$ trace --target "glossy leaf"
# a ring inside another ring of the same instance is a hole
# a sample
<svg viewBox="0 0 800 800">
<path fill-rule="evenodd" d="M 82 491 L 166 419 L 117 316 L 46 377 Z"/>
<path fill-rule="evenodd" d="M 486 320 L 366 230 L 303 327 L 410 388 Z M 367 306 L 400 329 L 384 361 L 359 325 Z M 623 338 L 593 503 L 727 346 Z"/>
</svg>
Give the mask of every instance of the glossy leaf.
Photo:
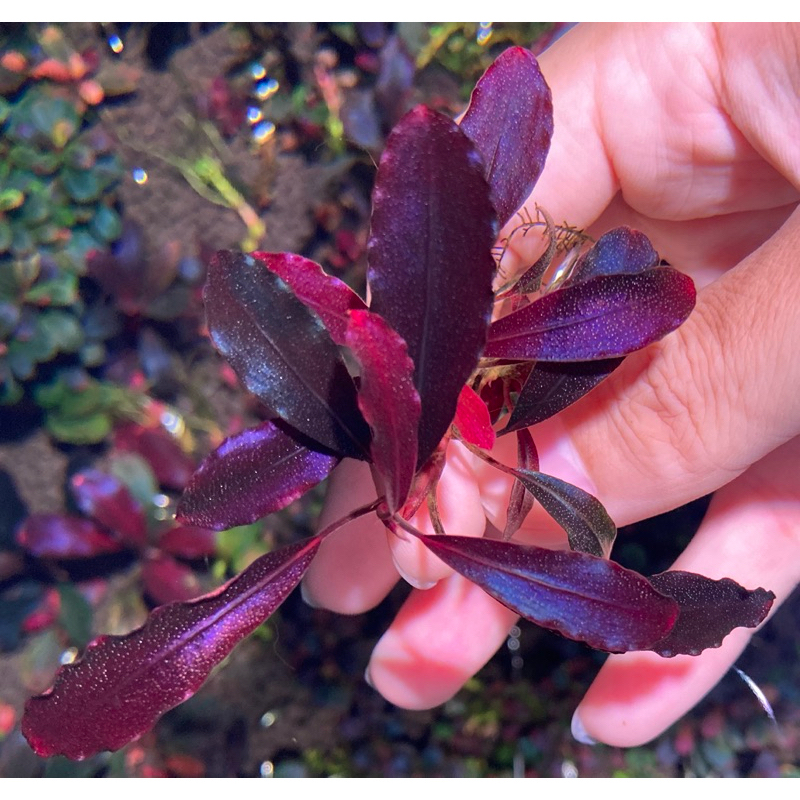
<svg viewBox="0 0 800 800">
<path fill-rule="evenodd" d="M 569 279 L 570 286 L 598 275 L 629 274 L 639 273 L 654 267 L 659 263 L 659 257 L 647 236 L 640 231 L 624 226 L 612 230 L 603 235 L 579 260 L 571 272 Z"/>
<path fill-rule="evenodd" d="M 570 546 L 574 551 L 585 553 L 602 558 L 608 558 L 616 536 L 616 526 L 599 500 L 583 490 L 551 475 L 527 470 L 513 470 L 512 473 L 541 504 L 547 512 L 567 533 Z"/>
<path fill-rule="evenodd" d="M 147 524 L 144 510 L 141 505 L 131 494 L 127 487 L 116 476 L 93 469 L 86 469 L 72 476 L 70 483 L 72 494 L 76 504 L 81 511 L 115 533 L 131 546 L 138 548 L 143 547 L 147 544 Z"/>
<path fill-rule="evenodd" d="M 609 561 L 581 553 L 553 550 L 480 538 L 452 536 L 427 536 L 420 534 L 419 538 L 438 557 L 500 602 L 529 620 L 600 650 L 615 652 L 646 649 L 669 633 L 678 616 L 678 603 L 656 591 L 644 577 Z"/>
<path fill-rule="evenodd" d="M 531 371 L 520 392 L 503 434 L 529 427 L 553 416 L 563 410 L 586 394 L 605 379 L 622 363 L 623 358 L 581 362 L 545 362 L 537 363 Z"/>
<path fill-rule="evenodd" d="M 288 253 L 255 252 L 251 254 L 288 284 L 299 300 L 314 311 L 320 317 L 334 342 L 343 346 L 348 322 L 348 312 L 355 309 L 366 310 L 366 304 L 352 289 L 339 279 L 326 273 L 320 265 L 299 255 Z"/>
<path fill-rule="evenodd" d="M 505 224 L 527 199 L 543 169 L 553 131 L 553 111 L 551 94 L 533 54 L 519 46 L 504 51 L 486 71 L 473 91 L 469 106 L 460 126 L 481 151 L 491 191 L 491 196 L 501 225 Z"/>
<path fill-rule="evenodd" d="M 81 660 L 61 668 L 50 691 L 27 701 L 21 729 L 33 749 L 40 756 L 62 755 L 79 760 L 103 750 L 115 750 L 147 731 L 164 712 L 192 696 L 202 684 L 213 667 L 229 653 L 235 644 L 269 617 L 301 579 L 318 548 L 319 539 L 312 539 L 263 556 L 223 588 L 194 601 L 156 608 L 144 626 L 125 636 L 102 636 L 90 644 Z"/>
<path fill-rule="evenodd" d="M 257 427 L 245 430 L 227 439 L 203 461 L 187 486 L 177 508 L 177 520 L 213 530 L 220 530 L 250 523 L 289 504 L 324 479 L 338 462 L 338 457 L 309 449 L 272 422 L 267 422 Z"/>
<path fill-rule="evenodd" d="M 503 540 L 509 540 L 515 534 L 531 510 L 534 504 L 534 497 L 519 479 L 515 478 L 510 495 L 507 511 L 507 519 L 503 534 Z M 538 472 L 539 466 L 538 454 L 532 437 L 527 430 L 519 430 L 517 434 L 517 461 L 519 469 Z"/>
<path fill-rule="evenodd" d="M 289 425 L 326 448 L 343 456 L 367 459 L 369 430 L 358 408 L 355 387 L 332 339 L 319 317 L 297 298 L 284 281 L 265 267 L 261 261 L 239 253 L 221 250 L 211 262 L 205 292 L 208 325 L 213 342 L 237 373 L 245 386 Z"/>
<path fill-rule="evenodd" d="M 159 538 L 158 545 L 161 550 L 182 558 L 193 560 L 213 557 L 216 553 L 217 532 L 209 529 L 188 525 L 177 525 L 167 531 Z"/>
<path fill-rule="evenodd" d="M 382 318 L 368 311 L 353 310 L 351 314 L 344 341 L 352 351 L 361 367 L 359 394 L 359 406 L 372 431 L 371 454 L 375 468 L 383 480 L 388 508 L 392 514 L 402 506 L 409 493 L 416 468 L 420 399 L 413 382 L 414 364 L 408 356 L 406 344 L 398 334 L 394 332 Z"/>
<path fill-rule="evenodd" d="M 714 580 L 698 574 L 679 571 L 668 571 L 651 577 L 650 581 L 658 591 L 674 599 L 679 605 L 680 615 L 674 627 L 667 636 L 648 648 L 667 658 L 680 654 L 697 655 L 704 649 L 719 647 L 726 636 L 736 627 L 755 627 L 765 619 L 775 599 L 774 594 L 761 588 L 750 591 L 730 579 Z"/>
<path fill-rule="evenodd" d="M 123 543 L 109 534 L 92 521 L 80 517 L 61 514 L 33 514 L 27 518 L 17 532 L 17 543 L 31 555 L 41 558 L 63 559 L 86 558 L 118 552 L 124 548 Z"/>
<path fill-rule="evenodd" d="M 478 153 L 463 132 L 450 119 L 421 105 L 407 114 L 393 130 L 382 156 L 375 182 L 371 234 L 368 249 L 371 310 L 381 315 L 406 342 L 415 367 L 415 383 L 422 405 L 419 433 L 418 466 L 428 458 L 452 423 L 460 390 L 472 372 L 483 349 L 492 305 L 492 279 L 495 267 L 490 251 L 495 237 L 494 214 Z"/>
<path fill-rule="evenodd" d="M 495 441 L 495 434 L 488 408 L 479 395 L 468 385 L 464 385 L 459 396 L 456 412 L 453 424 L 463 439 L 473 445 L 486 450 L 491 450 Z"/>
<path fill-rule="evenodd" d="M 486 357 L 527 359 L 547 361 L 584 361 L 624 356 L 658 340 L 677 327 L 686 319 L 694 306 L 696 292 L 691 278 L 671 268 L 657 268 L 635 275 L 600 275 L 578 284 L 554 291 L 492 324 L 485 353 Z"/>
</svg>

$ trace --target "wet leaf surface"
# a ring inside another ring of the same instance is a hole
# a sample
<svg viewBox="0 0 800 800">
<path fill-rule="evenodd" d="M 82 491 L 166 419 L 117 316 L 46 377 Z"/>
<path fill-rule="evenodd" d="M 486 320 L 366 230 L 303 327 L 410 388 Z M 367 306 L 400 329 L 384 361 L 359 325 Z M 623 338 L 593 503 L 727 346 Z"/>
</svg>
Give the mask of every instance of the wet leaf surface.
<svg viewBox="0 0 800 800">
<path fill-rule="evenodd" d="M 543 169 L 553 131 L 551 94 L 532 52 L 515 46 L 503 52 L 487 70 L 473 91 L 469 107 L 461 123 L 461 127 L 478 148 L 482 156 L 491 190 L 491 196 L 501 226 L 505 224 L 527 199 Z"/>
<path fill-rule="evenodd" d="M 413 382 L 414 364 L 408 356 L 405 342 L 388 325 L 382 318 L 368 311 L 351 311 L 345 340 L 361 366 L 361 376 L 358 399 L 360 408 L 372 431 L 371 452 L 373 464 L 384 482 L 388 508 L 392 513 L 402 506 L 409 493 L 416 468 L 420 399 Z"/>
<path fill-rule="evenodd" d="M 495 236 L 494 214 L 479 157 L 468 137 L 451 120 L 420 105 L 403 117 L 390 135 L 379 166 L 374 189 L 371 235 L 368 250 L 371 310 L 381 315 L 406 342 L 415 367 L 415 384 L 423 404 L 419 429 L 418 466 L 427 459 L 452 423 L 460 390 L 475 367 L 484 346 L 492 302 L 493 259 L 490 252 Z"/>
<path fill-rule="evenodd" d="M 277 253 L 255 252 L 251 254 L 288 284 L 299 300 L 314 311 L 319 316 L 336 344 L 344 344 L 344 337 L 348 322 L 348 311 L 355 309 L 366 309 L 366 304 L 352 289 L 339 279 L 326 273 L 321 266 L 310 260 L 292 253 Z"/>
<path fill-rule="evenodd" d="M 667 267 L 652 269 L 636 275 L 600 275 L 578 284 L 554 291 L 492 324 L 485 353 L 486 357 L 553 361 L 584 361 L 624 356 L 658 340 L 677 327 L 686 319 L 694 306 L 696 293 L 692 279 L 677 271 Z"/>
<path fill-rule="evenodd" d="M 678 604 L 656 591 L 647 579 L 612 562 L 578 552 L 556 551 L 513 543 L 467 537 L 418 535 L 424 544 L 448 565 L 478 585 L 494 598 L 527 619 L 596 648 L 610 652 L 622 652 L 647 648 L 670 631 L 678 615 Z"/>
<path fill-rule="evenodd" d="M 339 460 L 338 456 L 311 450 L 270 421 L 259 426 L 246 430 L 229 438 L 203 461 L 186 488 L 177 508 L 177 520 L 213 530 L 220 530 L 250 523 L 289 504 L 326 477 Z"/>
<path fill-rule="evenodd" d="M 551 417 L 563 410 L 586 394 L 605 379 L 621 364 L 623 359 L 619 358 L 584 362 L 565 363 L 549 362 L 537 363 L 531 371 L 520 392 L 507 424 L 501 433 L 507 433 L 531 426 Z"/>
<path fill-rule="evenodd" d="M 608 558 L 616 536 L 616 527 L 601 502 L 585 491 L 553 476 L 543 473 L 524 470 L 515 470 L 511 472 L 539 502 L 555 521 L 564 528 L 567 533 L 570 546 L 573 550 L 602 558 Z"/>
<path fill-rule="evenodd" d="M 320 543 L 315 538 L 261 557 L 226 586 L 195 601 L 156 608 L 143 627 L 124 637 L 103 636 L 91 643 L 80 660 L 59 670 L 52 690 L 28 701 L 22 723 L 23 733 L 39 756 L 63 755 L 79 760 L 102 750 L 115 750 L 147 731 L 164 712 L 187 699 L 199 688 L 212 668 L 228 654 L 235 644 L 269 617 L 301 579 Z"/>
<path fill-rule="evenodd" d="M 284 281 L 264 266 L 262 261 L 240 253 L 220 251 L 211 262 L 205 293 L 208 325 L 213 342 L 233 367 L 246 387 L 288 424 L 331 451 L 350 457 L 365 459 L 368 452 L 369 430 L 358 408 L 355 387 L 331 337 L 319 318 L 294 294 Z"/>
<path fill-rule="evenodd" d="M 736 627 L 755 627 L 765 619 L 776 597 L 773 593 L 762 588 L 747 590 L 731 579 L 714 580 L 698 574 L 680 571 L 668 571 L 651 577 L 650 581 L 659 591 L 675 600 L 680 607 L 680 615 L 674 627 L 666 637 L 649 648 L 666 657 L 682 654 L 697 655 L 704 649 L 720 647 L 724 638 Z"/>
</svg>

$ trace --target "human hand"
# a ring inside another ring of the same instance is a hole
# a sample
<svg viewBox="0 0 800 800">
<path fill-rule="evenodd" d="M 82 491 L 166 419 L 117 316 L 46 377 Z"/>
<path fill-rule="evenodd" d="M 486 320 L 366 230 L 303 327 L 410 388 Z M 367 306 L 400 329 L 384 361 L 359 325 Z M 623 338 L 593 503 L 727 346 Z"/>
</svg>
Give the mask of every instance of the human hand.
<svg viewBox="0 0 800 800">
<path fill-rule="evenodd" d="M 793 352 L 800 337 L 794 274 L 800 248 L 800 149 L 795 136 L 800 127 L 800 73 L 797 69 L 800 34 L 798 26 L 579 26 L 541 57 L 540 64 L 554 95 L 555 133 L 545 170 L 528 205 L 540 204 L 555 218 L 600 233 L 622 223 L 645 231 L 662 257 L 704 286 L 690 320 L 664 340 L 631 357 L 601 386 L 563 413 L 533 429 L 543 471 L 572 482 L 599 497 L 619 526 L 649 517 L 716 490 L 704 524 L 674 567 L 774 590 L 779 605 L 800 579 L 800 400 L 800 363 Z M 375 688 L 397 705 L 423 709 L 448 700 L 505 640 L 515 615 L 411 541 L 384 537 L 380 522 L 364 517 L 326 540 L 305 579 L 304 594 L 312 603 L 348 613 L 363 611 L 379 602 L 401 574 L 424 591 L 415 590 L 373 653 L 368 673 Z M 719 648 L 695 657 L 661 658 L 650 652 L 611 656 L 579 708 L 578 734 L 616 745 L 636 745 L 652 739 L 699 700 L 729 668 L 753 632 L 737 628 Z M 487 525 L 503 526 L 510 481 L 451 443 L 438 499 L 446 530 L 481 537 Z M 322 524 L 375 497 L 368 467 L 346 463 L 334 477 Z M 534 510 L 517 538 L 550 546 L 563 544 L 563 533 Z M 530 240 L 518 236 L 505 269 L 523 268 L 534 260 Z M 509 464 L 515 461 L 514 437 L 502 437 L 494 455 Z M 430 528 L 423 512 L 413 522 L 424 530 Z"/>
</svg>

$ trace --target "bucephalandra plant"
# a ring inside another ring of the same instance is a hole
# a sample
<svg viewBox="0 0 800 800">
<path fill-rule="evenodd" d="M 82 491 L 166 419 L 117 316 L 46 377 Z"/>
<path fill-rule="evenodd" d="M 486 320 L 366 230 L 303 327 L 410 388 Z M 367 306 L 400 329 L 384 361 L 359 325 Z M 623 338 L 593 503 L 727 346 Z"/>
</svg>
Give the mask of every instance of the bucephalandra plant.
<svg viewBox="0 0 800 800">
<path fill-rule="evenodd" d="M 217 530 L 248 523 L 285 506 L 325 478 L 343 457 L 371 463 L 380 498 L 306 540 L 265 555 L 217 591 L 194 601 L 158 607 L 143 627 L 123 637 L 100 637 L 80 660 L 60 670 L 52 690 L 28 701 L 22 730 L 38 754 L 83 758 L 102 749 L 116 749 L 148 730 L 165 711 L 190 697 L 235 644 L 262 623 L 298 584 L 324 539 L 353 518 L 374 512 L 395 535 L 415 537 L 435 555 L 523 617 L 604 651 L 652 650 L 666 657 L 717 647 L 734 627 L 758 625 L 775 599 L 771 592 L 675 570 L 647 578 L 608 560 L 617 529 L 599 501 L 581 489 L 539 471 L 535 445 L 527 427 L 560 411 L 595 386 L 627 355 L 661 338 L 680 325 L 694 308 L 695 290 L 690 278 L 662 263 L 644 235 L 624 227 L 611 231 L 589 248 L 576 232 L 556 227 L 543 209 L 540 220 L 524 219 L 521 227 L 541 226 L 546 243 L 544 255 L 519 278 L 492 291 L 498 277 L 493 248 L 499 227 L 511 219 L 529 195 L 543 167 L 552 134 L 552 98 L 533 55 L 519 47 L 503 53 L 478 83 L 461 125 L 421 105 L 405 115 L 390 135 L 376 175 L 368 256 L 370 305 L 311 261 L 295 254 L 219 252 L 210 265 L 204 301 L 212 340 L 246 385 L 272 412 L 271 420 L 229 438 L 201 464 L 182 497 L 177 516 L 188 523 Z M 503 539 L 468 538 L 442 528 L 433 496 L 453 437 L 515 479 Z M 535 501 L 565 529 L 571 548 L 562 552 L 518 543 L 512 537 Z M 519 461 L 513 468 L 488 455 L 496 436 L 493 421 L 517 436 Z M 423 502 L 429 502 L 436 535 L 425 535 L 407 522 Z M 552 278 L 559 255 L 564 267 Z"/>
</svg>

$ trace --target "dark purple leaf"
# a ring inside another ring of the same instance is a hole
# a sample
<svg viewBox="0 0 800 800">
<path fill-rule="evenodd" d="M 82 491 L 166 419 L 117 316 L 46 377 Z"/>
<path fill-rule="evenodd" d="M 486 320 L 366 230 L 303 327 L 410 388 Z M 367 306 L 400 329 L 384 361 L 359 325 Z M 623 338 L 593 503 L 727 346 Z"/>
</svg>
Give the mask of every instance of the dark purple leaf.
<svg viewBox="0 0 800 800">
<path fill-rule="evenodd" d="M 288 253 L 255 252 L 251 254 L 288 284 L 299 300 L 314 311 L 320 318 L 336 344 L 343 345 L 348 322 L 348 311 L 355 309 L 366 309 L 366 304 L 352 289 L 339 279 L 327 274 L 320 265 L 299 255 Z"/>
<path fill-rule="evenodd" d="M 22 723 L 23 733 L 36 753 L 44 757 L 60 754 L 79 760 L 103 750 L 115 750 L 147 731 L 164 712 L 192 696 L 202 684 L 213 667 L 223 659 L 238 642 L 266 620 L 299 582 L 319 547 L 319 539 L 312 539 L 261 557 L 227 585 L 195 601 L 164 606 L 154 611 L 144 626 L 125 636 L 102 636 L 90 644 L 81 660 L 61 668 L 50 691 L 27 702 Z"/>
<path fill-rule="evenodd" d="M 510 495 L 507 513 L 507 519 L 503 534 L 503 540 L 509 540 L 515 534 L 533 507 L 534 497 L 516 477 Z M 518 468 L 524 470 L 538 472 L 539 466 L 538 454 L 532 437 L 527 430 L 519 430 L 517 434 L 517 456 Z"/>
<path fill-rule="evenodd" d="M 118 535 L 128 544 L 136 548 L 144 547 L 147 543 L 147 523 L 143 508 L 121 481 L 114 476 L 95 469 L 87 469 L 72 476 L 70 484 L 75 503 L 81 511 Z"/>
<path fill-rule="evenodd" d="M 416 469 L 418 428 L 420 411 L 420 398 L 413 384 L 414 364 L 408 356 L 406 344 L 398 334 L 394 332 L 382 318 L 371 312 L 355 310 L 350 313 L 350 323 L 344 338 L 361 366 L 361 378 L 358 399 L 361 410 L 372 431 L 371 454 L 374 466 L 384 482 L 387 505 L 391 514 L 401 507 L 408 495 Z"/>
<path fill-rule="evenodd" d="M 244 384 L 276 414 L 301 433 L 336 453 L 360 459 L 367 459 L 369 430 L 358 408 L 355 387 L 333 340 L 318 316 L 306 307 L 281 278 L 265 267 L 263 261 L 240 253 L 220 251 L 211 262 L 205 294 L 208 325 L 212 340 L 237 373 Z"/>
<path fill-rule="evenodd" d="M 324 479 L 338 462 L 338 457 L 311 450 L 269 421 L 230 437 L 204 460 L 190 481 L 179 502 L 177 510 L 177 520 L 213 530 L 220 530 L 251 523 L 270 513 L 282 509 Z"/>
<path fill-rule="evenodd" d="M 143 558 L 141 568 L 141 577 L 143 586 L 148 597 L 159 605 L 175 602 L 184 602 L 197 597 L 201 594 L 202 590 L 199 580 L 192 570 L 185 565 L 178 562 L 170 556 L 164 553 L 157 551 Z"/>
<path fill-rule="evenodd" d="M 464 385 L 459 396 L 455 417 L 453 423 L 462 438 L 466 441 L 482 449 L 489 450 L 493 447 L 495 440 L 495 434 L 488 408 L 479 395 L 469 385 Z"/>
<path fill-rule="evenodd" d="M 28 517 L 17 532 L 17 543 L 35 557 L 60 559 L 87 558 L 109 553 L 119 552 L 124 546 L 122 542 L 114 538 L 92 521 L 80 517 L 57 514 L 35 514 Z"/>
<path fill-rule="evenodd" d="M 555 361 L 584 361 L 624 356 L 658 340 L 677 327 L 686 319 L 694 306 L 696 293 L 692 279 L 670 267 L 652 269 L 636 275 L 601 275 L 581 283 L 554 291 L 491 325 L 485 357 Z"/>
<path fill-rule="evenodd" d="M 534 56 L 522 47 L 513 47 L 501 54 L 487 70 L 473 91 L 469 106 L 460 126 L 478 148 L 483 158 L 492 198 L 501 226 L 505 224 L 527 199 L 543 169 L 553 131 L 553 112 L 551 94 Z"/>
<path fill-rule="evenodd" d="M 500 602 L 529 620 L 598 649 L 613 652 L 647 649 L 670 631 L 678 616 L 678 603 L 656 591 L 647 579 L 612 562 L 577 552 L 552 550 L 480 538 L 449 536 L 426 536 L 419 533 L 419 538 L 437 556 Z"/>
<path fill-rule="evenodd" d="M 518 397 L 503 434 L 529 427 L 553 416 L 581 398 L 607 377 L 622 363 L 623 358 L 569 363 L 546 362 L 537 363 L 531 371 Z"/>
<path fill-rule="evenodd" d="M 515 470 L 511 472 L 541 504 L 547 512 L 567 533 L 570 546 L 573 550 L 602 558 L 608 558 L 616 536 L 616 526 L 599 500 L 583 490 L 564 481 L 544 473 L 525 470 Z"/>
<path fill-rule="evenodd" d="M 629 274 L 639 273 L 654 267 L 659 263 L 659 257 L 647 236 L 640 231 L 624 226 L 612 230 L 603 235 L 588 252 L 582 255 L 570 274 L 569 284 L 573 285 L 598 275 Z"/>
<path fill-rule="evenodd" d="M 419 436 L 418 466 L 426 461 L 452 423 L 460 390 L 471 374 L 484 347 L 493 298 L 491 285 L 494 269 L 491 249 L 495 236 L 494 215 L 478 154 L 467 137 L 450 119 L 420 105 L 405 116 L 390 135 L 379 166 L 374 189 L 371 236 L 368 247 L 371 309 L 382 316 L 405 341 L 415 366 L 415 384 L 422 402 Z"/>
<path fill-rule="evenodd" d="M 665 657 L 670 657 L 681 654 L 696 655 L 705 649 L 719 647 L 726 636 L 736 627 L 755 627 L 765 619 L 775 598 L 774 594 L 761 588 L 754 590 L 747 590 L 731 579 L 714 580 L 698 574 L 679 571 L 668 571 L 651 577 L 650 581 L 657 590 L 675 600 L 680 608 L 680 615 L 674 627 L 667 636 L 648 648 Z"/>
<path fill-rule="evenodd" d="M 114 435 L 114 444 L 117 449 L 138 454 L 147 461 L 160 485 L 177 490 L 184 489 L 195 468 L 194 460 L 184 452 L 176 440 L 162 427 L 146 427 L 131 422 L 116 429 Z"/>
<path fill-rule="evenodd" d="M 161 536 L 158 543 L 160 549 L 173 555 L 183 558 L 193 560 L 213 557 L 216 552 L 217 535 L 215 531 L 205 528 L 197 527 L 190 525 L 176 525 Z"/>
<path fill-rule="evenodd" d="M 410 106 L 409 101 L 412 91 L 414 78 L 416 73 L 414 58 L 408 53 L 401 37 L 392 34 L 381 49 L 379 55 L 380 67 L 375 86 L 375 96 L 388 124 L 393 126 Z"/>
<path fill-rule="evenodd" d="M 178 269 L 179 249 L 175 243 L 166 244 L 156 258 L 150 260 L 144 253 L 142 228 L 133 222 L 127 219 L 123 226 L 122 234 L 109 251 L 92 251 L 87 257 L 87 269 L 89 276 L 99 283 L 105 293 L 114 298 L 115 305 L 126 314 L 133 315 L 142 313 L 151 301 L 164 291 L 176 277 Z"/>
</svg>

